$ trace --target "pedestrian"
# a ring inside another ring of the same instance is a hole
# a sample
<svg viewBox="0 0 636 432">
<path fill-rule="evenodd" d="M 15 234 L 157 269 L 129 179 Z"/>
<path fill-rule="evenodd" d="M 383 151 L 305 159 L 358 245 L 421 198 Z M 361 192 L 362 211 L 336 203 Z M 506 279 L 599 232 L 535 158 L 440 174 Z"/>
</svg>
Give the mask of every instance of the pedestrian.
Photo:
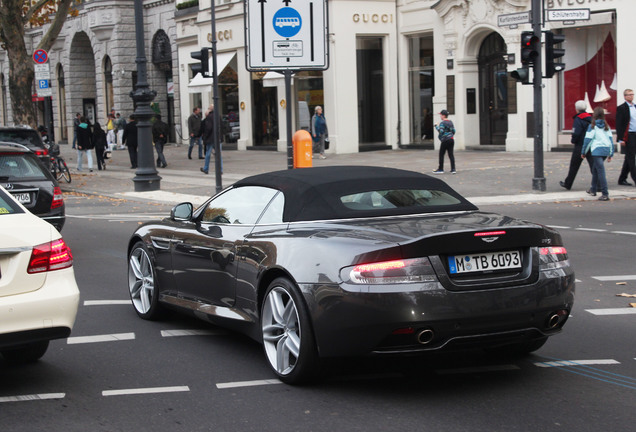
<svg viewBox="0 0 636 432">
<path fill-rule="evenodd" d="M 202 140 L 205 147 L 205 157 L 204 166 L 199 170 L 205 174 L 208 174 L 209 170 L 210 160 L 211 156 L 214 152 L 214 134 L 215 130 L 214 119 L 214 105 L 210 104 L 206 112 L 205 117 L 202 126 Z"/>
<path fill-rule="evenodd" d="M 88 121 L 82 116 L 78 128 L 77 146 L 78 154 L 77 170 L 82 171 L 83 156 L 86 155 L 88 164 L 89 171 L 92 172 L 93 164 L 92 154 L 91 150 L 94 148 L 91 127 Z"/>
<path fill-rule="evenodd" d="M 81 115 L 80 113 L 76 113 L 75 119 L 73 120 L 74 126 L 74 135 L 72 144 L 72 148 L 76 150 L 78 127 L 80 123 Z"/>
<path fill-rule="evenodd" d="M 314 115 L 312 116 L 311 123 L 311 131 L 313 142 L 313 153 L 319 153 L 320 159 L 326 159 L 325 150 L 325 144 L 328 139 L 328 129 L 325 117 L 321 106 L 316 106 Z"/>
<path fill-rule="evenodd" d="M 100 123 L 96 122 L 93 128 L 93 142 L 95 150 L 98 170 L 106 170 L 106 165 L 104 157 L 107 145 L 106 140 L 106 132 L 102 129 Z"/>
<path fill-rule="evenodd" d="M 138 137 L 137 124 L 136 119 L 134 115 L 130 115 L 128 123 L 126 124 L 122 138 L 122 142 L 125 144 L 128 149 L 131 165 L 130 169 L 134 169 L 138 167 L 138 158 L 137 154 L 138 146 Z"/>
<path fill-rule="evenodd" d="M 591 187 L 586 192 L 595 197 L 599 188 L 602 194 L 599 200 L 608 202 L 609 198 L 604 162 L 606 158 L 611 163 L 614 149 L 614 145 L 611 131 L 608 124 L 605 121 L 604 107 L 598 106 L 594 109 L 592 123 L 589 127 L 586 133 L 583 147 L 581 151 L 581 159 L 585 158 L 588 151 L 590 152 L 592 159 L 592 180 Z"/>
<path fill-rule="evenodd" d="M 155 149 L 157 153 L 157 167 L 166 168 L 167 164 L 163 151 L 165 145 L 167 141 L 168 133 L 169 133 L 167 124 L 162 121 L 160 115 L 156 113 L 155 117 L 155 121 L 152 127 L 153 140 L 155 144 Z"/>
<path fill-rule="evenodd" d="M 573 125 L 573 130 L 571 140 L 571 142 L 574 146 L 571 157 L 568 174 L 564 181 L 559 181 L 560 186 L 568 190 L 570 190 L 582 162 L 581 153 L 582 147 L 584 143 L 585 135 L 590 124 L 592 115 L 587 112 L 587 104 L 583 99 L 575 102 L 575 108 L 578 113 L 574 116 Z M 587 161 L 592 172 L 592 160 L 591 156 L 586 155 L 585 158 Z"/>
<path fill-rule="evenodd" d="M 125 147 L 123 143 L 123 134 L 126 124 L 126 119 L 119 114 L 121 113 L 117 113 L 116 115 L 116 119 L 115 123 L 117 140 L 118 148 L 121 150 L 125 149 Z"/>
<path fill-rule="evenodd" d="M 106 127 L 107 139 L 108 151 L 113 151 L 116 147 L 116 139 L 115 128 L 116 130 L 115 121 L 115 117 L 112 112 L 107 115 Z"/>
<path fill-rule="evenodd" d="M 456 131 L 453 122 L 448 119 L 449 112 L 447 110 L 443 110 L 439 113 L 441 121 L 439 124 L 433 125 L 438 132 L 438 137 L 440 141 L 439 157 L 438 168 L 432 172 L 438 174 L 444 173 L 444 156 L 447 151 L 451 166 L 451 174 L 457 174 L 455 163 L 455 160 L 453 151 L 454 147 L 454 135 Z"/>
<path fill-rule="evenodd" d="M 195 107 L 192 114 L 188 117 L 188 125 L 190 140 L 188 151 L 188 159 L 192 159 L 191 154 L 195 143 L 198 147 L 198 159 L 204 159 L 202 151 L 202 138 L 201 140 L 202 125 L 201 110 L 199 107 Z"/>
<path fill-rule="evenodd" d="M 622 167 L 618 180 L 618 185 L 631 186 L 632 184 L 627 181 L 628 173 L 636 185 L 636 107 L 633 102 L 634 98 L 634 90 L 627 88 L 624 92 L 625 103 L 618 106 L 616 113 L 616 125 L 617 139 L 621 149 L 621 153 L 625 155 L 624 161 Z"/>
</svg>

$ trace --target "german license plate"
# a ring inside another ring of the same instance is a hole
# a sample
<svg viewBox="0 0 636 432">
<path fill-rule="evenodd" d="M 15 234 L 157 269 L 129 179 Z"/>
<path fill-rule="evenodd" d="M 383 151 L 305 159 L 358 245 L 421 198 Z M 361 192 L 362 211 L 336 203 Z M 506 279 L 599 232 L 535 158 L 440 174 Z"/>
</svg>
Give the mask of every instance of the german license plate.
<svg viewBox="0 0 636 432">
<path fill-rule="evenodd" d="M 12 194 L 17 201 L 22 204 L 30 204 L 31 202 L 31 194 L 29 193 L 14 193 Z"/>
<path fill-rule="evenodd" d="M 500 270 L 513 269 L 521 268 L 521 253 L 517 250 L 510 251 L 474 254 L 449 256 L 448 259 L 449 269 L 451 274 L 458 274 L 476 272 Z"/>
</svg>

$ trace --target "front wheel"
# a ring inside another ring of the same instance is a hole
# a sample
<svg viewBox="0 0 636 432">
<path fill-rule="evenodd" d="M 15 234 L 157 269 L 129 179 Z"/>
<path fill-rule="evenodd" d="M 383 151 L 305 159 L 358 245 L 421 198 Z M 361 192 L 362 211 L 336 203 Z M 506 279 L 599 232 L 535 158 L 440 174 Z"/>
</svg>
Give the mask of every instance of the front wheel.
<svg viewBox="0 0 636 432">
<path fill-rule="evenodd" d="M 60 159 L 58 162 L 60 177 L 63 177 L 67 183 L 71 183 L 71 175 L 69 170 L 65 161 Z"/>
<path fill-rule="evenodd" d="M 136 243 L 130 253 L 128 263 L 128 280 L 130 297 L 136 312 L 142 319 L 152 320 L 160 318 L 163 314 L 163 309 L 159 303 L 158 298 L 158 290 L 155 269 L 147 248 L 142 241 Z"/>
<path fill-rule="evenodd" d="M 271 283 L 266 292 L 261 310 L 261 327 L 265 354 L 271 368 L 281 381 L 290 384 L 300 384 L 311 380 L 316 377 L 319 371 L 319 361 L 313 333 L 309 319 L 309 315 L 303 300 L 294 284 L 285 278 L 278 278 Z"/>
</svg>

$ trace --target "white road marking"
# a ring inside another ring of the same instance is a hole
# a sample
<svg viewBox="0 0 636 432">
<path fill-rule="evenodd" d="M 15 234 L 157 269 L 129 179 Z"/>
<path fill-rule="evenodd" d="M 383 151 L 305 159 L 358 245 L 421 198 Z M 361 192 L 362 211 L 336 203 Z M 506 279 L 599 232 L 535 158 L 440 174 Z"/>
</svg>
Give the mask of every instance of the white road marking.
<svg viewBox="0 0 636 432">
<path fill-rule="evenodd" d="M 571 229 L 571 227 L 567 226 L 561 226 L 551 225 L 547 225 L 551 228 L 556 229 Z"/>
<path fill-rule="evenodd" d="M 611 233 L 623 235 L 632 235 L 636 236 L 636 232 L 632 232 L 618 231 L 611 231 Z"/>
<path fill-rule="evenodd" d="M 579 231 L 594 232 L 607 232 L 607 230 L 605 229 L 584 228 L 576 228 L 574 229 Z"/>
<path fill-rule="evenodd" d="M 185 329 L 181 330 L 161 330 L 161 337 L 168 337 L 191 336 L 198 336 L 219 335 L 223 335 L 227 333 L 220 331 L 207 330 L 199 329 Z"/>
<path fill-rule="evenodd" d="M 65 393 L 49 393 L 47 394 L 40 394 L 26 395 L 12 396 L 0 397 L 0 403 L 12 402 L 35 401 L 39 400 L 58 399 L 62 399 L 65 397 Z"/>
<path fill-rule="evenodd" d="M 561 367 L 570 366 L 593 365 L 613 365 L 621 363 L 613 359 L 599 359 L 597 360 L 577 360 L 565 361 L 539 362 L 535 363 L 534 362 L 535 366 L 547 368 L 548 367 Z"/>
<path fill-rule="evenodd" d="M 602 316 L 605 315 L 623 315 L 636 314 L 636 308 L 608 308 L 606 309 L 586 309 L 586 311 L 594 315 Z"/>
<path fill-rule="evenodd" d="M 115 305 L 131 305 L 131 300 L 86 300 L 83 304 L 84 306 Z"/>
<path fill-rule="evenodd" d="M 275 379 L 269 379 L 265 380 L 261 380 L 247 381 L 237 382 L 221 383 L 217 383 L 216 386 L 219 389 L 226 389 L 231 388 L 246 387 L 267 385 L 278 384 L 282 384 L 281 380 Z"/>
<path fill-rule="evenodd" d="M 462 374 L 478 373 L 487 372 L 493 372 L 513 370 L 519 370 L 520 367 L 510 364 L 505 364 L 503 365 L 499 365 L 476 367 L 471 367 L 451 369 L 444 369 L 436 370 L 435 373 L 439 375 Z"/>
<path fill-rule="evenodd" d="M 68 338 L 66 343 L 70 344 L 95 343 L 100 342 L 109 342 L 116 341 L 131 340 L 135 339 L 135 333 L 121 333 L 119 334 L 110 334 L 90 336 L 72 337 Z"/>
<path fill-rule="evenodd" d="M 601 281 L 619 281 L 636 280 L 636 275 L 618 275 L 616 276 L 592 276 L 592 278 Z"/>
<path fill-rule="evenodd" d="M 190 390 L 189 386 L 174 386 L 170 387 L 164 387 L 144 388 L 128 389 L 112 390 L 108 390 L 102 391 L 102 396 L 113 396 L 126 395 L 149 394 L 163 393 L 180 392 L 189 392 Z"/>
</svg>

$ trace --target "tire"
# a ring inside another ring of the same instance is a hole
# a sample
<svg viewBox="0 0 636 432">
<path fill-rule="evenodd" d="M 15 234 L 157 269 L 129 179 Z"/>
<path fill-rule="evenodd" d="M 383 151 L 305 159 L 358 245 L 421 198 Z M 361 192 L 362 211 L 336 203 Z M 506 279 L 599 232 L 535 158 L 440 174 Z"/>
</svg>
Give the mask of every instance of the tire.
<svg viewBox="0 0 636 432">
<path fill-rule="evenodd" d="M 269 286 L 266 291 L 261 309 L 261 330 L 265 355 L 269 365 L 281 381 L 290 384 L 301 384 L 311 381 L 317 377 L 320 368 L 316 345 L 306 306 L 298 290 L 292 282 L 285 278 L 277 278 Z"/>
<path fill-rule="evenodd" d="M 164 310 L 158 300 L 158 289 L 155 268 L 147 248 L 143 242 L 137 242 L 132 249 L 129 255 L 128 262 L 128 280 L 130 297 L 134 308 L 139 317 L 148 320 L 155 320 L 161 318 L 164 314 Z"/>
<path fill-rule="evenodd" d="M 49 345 L 49 341 L 40 341 L 14 348 L 12 348 L 1 351 L 1 353 L 7 361 L 13 364 L 20 364 L 34 362 L 40 359 L 46 352 Z"/>
<path fill-rule="evenodd" d="M 60 177 L 63 177 L 64 179 L 67 183 L 71 183 L 71 175 L 66 163 L 64 160 L 60 159 L 59 161 L 58 159 L 58 165 L 60 173 Z"/>
</svg>

